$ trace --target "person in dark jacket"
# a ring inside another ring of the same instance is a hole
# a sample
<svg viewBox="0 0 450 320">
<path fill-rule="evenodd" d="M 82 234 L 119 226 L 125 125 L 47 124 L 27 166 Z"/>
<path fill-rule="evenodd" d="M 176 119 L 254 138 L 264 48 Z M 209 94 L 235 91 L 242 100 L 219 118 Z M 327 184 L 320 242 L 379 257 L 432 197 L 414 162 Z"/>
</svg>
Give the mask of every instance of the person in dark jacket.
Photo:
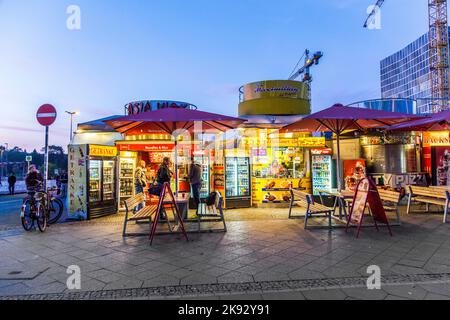
<svg viewBox="0 0 450 320">
<path fill-rule="evenodd" d="M 196 209 L 198 209 L 200 202 L 200 192 L 202 185 L 202 169 L 201 165 L 198 164 L 191 160 L 188 177 L 191 187 L 195 204 Z"/>
<path fill-rule="evenodd" d="M 43 179 L 44 181 L 42 174 L 37 170 L 35 165 L 31 165 L 25 181 L 26 182 L 26 186 L 28 190 L 36 191 L 36 189 L 42 187 Z"/>
<path fill-rule="evenodd" d="M 13 172 L 11 174 L 8 179 L 9 191 L 10 195 L 14 195 L 15 193 L 15 185 L 17 181 L 17 179 Z"/>
<path fill-rule="evenodd" d="M 163 162 L 160 166 L 157 173 L 157 182 L 161 189 L 165 182 L 170 183 L 171 179 L 172 179 L 173 173 L 170 169 L 169 167 L 170 163 L 170 159 L 166 156 L 163 160 Z"/>
</svg>

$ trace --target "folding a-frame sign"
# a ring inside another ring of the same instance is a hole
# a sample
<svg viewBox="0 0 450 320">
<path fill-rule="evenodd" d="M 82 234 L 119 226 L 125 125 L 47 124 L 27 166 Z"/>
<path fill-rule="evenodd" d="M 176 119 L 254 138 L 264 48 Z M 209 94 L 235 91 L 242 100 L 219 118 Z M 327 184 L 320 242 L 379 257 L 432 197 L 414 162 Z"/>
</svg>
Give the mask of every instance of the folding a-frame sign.
<svg viewBox="0 0 450 320">
<path fill-rule="evenodd" d="M 166 182 L 163 186 L 158 203 L 158 205 L 155 216 L 152 226 L 151 232 L 149 237 L 151 246 L 152 244 L 161 215 L 162 211 L 169 205 L 174 213 L 174 214 L 181 230 L 185 237 L 187 241 L 189 241 L 187 233 L 185 229 L 182 217 L 177 203 L 169 183 Z M 169 229 L 172 234 L 174 229 L 171 228 L 169 222 Z M 166 218 L 168 219 L 167 212 L 166 211 Z"/>
<path fill-rule="evenodd" d="M 390 236 L 392 236 L 392 232 L 377 187 L 373 181 L 367 178 L 363 178 L 359 183 L 354 196 L 353 203 L 347 224 L 346 231 L 347 233 L 350 224 L 354 224 L 358 225 L 356 238 L 359 237 L 361 226 L 362 228 L 364 214 L 368 203 L 374 223 L 375 227 L 379 232 L 378 223 L 381 223 L 386 225 L 389 231 Z"/>
</svg>

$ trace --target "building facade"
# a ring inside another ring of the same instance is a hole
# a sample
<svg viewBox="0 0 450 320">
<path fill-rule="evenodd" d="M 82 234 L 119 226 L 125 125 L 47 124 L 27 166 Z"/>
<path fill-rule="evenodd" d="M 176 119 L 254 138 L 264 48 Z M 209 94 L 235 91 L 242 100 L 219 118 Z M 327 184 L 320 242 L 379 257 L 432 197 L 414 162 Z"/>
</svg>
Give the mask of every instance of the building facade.
<svg viewBox="0 0 450 320">
<path fill-rule="evenodd" d="M 417 101 L 417 113 L 432 113 L 431 102 L 431 88 L 430 75 L 429 52 L 429 43 L 428 32 L 403 49 L 387 57 L 380 62 L 381 95 L 383 99 L 396 98 L 400 98 L 413 99 Z"/>
</svg>

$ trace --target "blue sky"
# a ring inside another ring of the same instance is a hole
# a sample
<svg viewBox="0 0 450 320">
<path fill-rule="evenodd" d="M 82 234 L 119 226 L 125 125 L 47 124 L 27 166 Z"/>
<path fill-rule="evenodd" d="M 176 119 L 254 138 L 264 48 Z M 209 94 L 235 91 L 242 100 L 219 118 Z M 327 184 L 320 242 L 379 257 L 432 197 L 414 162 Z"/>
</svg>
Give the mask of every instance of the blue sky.
<svg viewBox="0 0 450 320">
<path fill-rule="evenodd" d="M 130 101 L 145 99 L 165 99 L 187 101 L 199 106 L 201 110 L 236 115 L 238 100 L 238 88 L 245 83 L 261 80 L 287 78 L 305 48 L 325 52 L 320 66 L 313 68 L 313 111 L 317 111 L 338 102 L 345 103 L 380 97 L 379 60 L 404 47 L 428 30 L 427 0 L 387 0 L 382 10 L 382 30 L 369 30 L 362 28 L 367 8 L 375 0 L 152 0 L 0 0 L 0 101 L 3 118 L 0 122 L 0 144 L 16 145 L 30 149 L 43 145 L 43 129 L 35 121 L 36 108 L 43 103 L 53 103 L 59 111 L 58 120 L 51 129 L 51 144 L 67 145 L 69 134 L 69 119 L 64 110 L 76 110 L 82 112 L 76 120 L 82 122 L 123 112 L 123 105 Z M 66 9 L 73 3 L 81 8 L 81 31 L 71 31 L 66 28 Z"/>
</svg>

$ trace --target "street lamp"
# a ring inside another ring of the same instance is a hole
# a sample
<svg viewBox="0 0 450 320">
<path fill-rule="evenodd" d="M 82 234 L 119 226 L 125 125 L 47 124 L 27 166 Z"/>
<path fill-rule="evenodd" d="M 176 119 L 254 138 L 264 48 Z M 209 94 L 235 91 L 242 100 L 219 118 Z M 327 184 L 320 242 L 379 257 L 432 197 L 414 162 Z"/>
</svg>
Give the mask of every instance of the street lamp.
<svg viewBox="0 0 450 320">
<path fill-rule="evenodd" d="M 65 111 L 66 113 L 70 115 L 70 141 L 72 141 L 73 137 L 73 117 L 74 115 L 78 115 L 79 113 L 76 111 Z"/>
</svg>

